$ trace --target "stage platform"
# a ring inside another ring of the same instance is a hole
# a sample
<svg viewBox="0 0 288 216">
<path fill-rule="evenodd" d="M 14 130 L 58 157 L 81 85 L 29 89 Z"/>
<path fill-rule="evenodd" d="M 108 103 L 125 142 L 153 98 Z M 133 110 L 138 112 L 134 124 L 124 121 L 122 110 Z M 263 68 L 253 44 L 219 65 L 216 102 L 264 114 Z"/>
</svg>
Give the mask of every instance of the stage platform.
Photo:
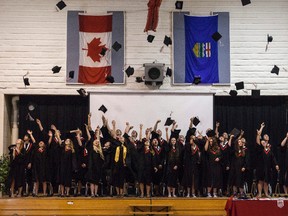
<svg viewBox="0 0 288 216">
<path fill-rule="evenodd" d="M 111 197 L 100 198 L 80 197 L 70 197 L 66 198 L 50 197 L 41 197 L 33 198 L 35 197 L 12 198 L 5 197 L 0 199 L 0 215 L 3 216 L 31 216 L 61 216 L 68 216 L 69 215 L 74 216 L 111 215 L 119 216 L 138 215 L 170 215 L 209 216 L 222 216 L 226 215 L 225 208 L 227 197 L 223 198 L 179 198 L 181 197 L 173 198 L 164 197 L 158 198 L 148 198 L 126 197 L 121 198 Z"/>
</svg>

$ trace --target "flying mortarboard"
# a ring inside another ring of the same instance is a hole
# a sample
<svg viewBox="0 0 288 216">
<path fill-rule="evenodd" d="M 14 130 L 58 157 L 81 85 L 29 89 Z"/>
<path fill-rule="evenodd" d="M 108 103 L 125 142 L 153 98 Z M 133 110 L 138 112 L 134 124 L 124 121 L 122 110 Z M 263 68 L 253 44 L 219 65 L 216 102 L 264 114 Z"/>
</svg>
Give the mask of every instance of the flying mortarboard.
<svg viewBox="0 0 288 216">
<path fill-rule="evenodd" d="M 167 66 L 166 75 L 167 76 L 171 77 L 172 75 L 172 69 L 168 67 Z"/>
<path fill-rule="evenodd" d="M 196 86 L 197 85 L 200 83 L 201 83 L 201 77 L 199 76 L 195 76 L 193 82 Z"/>
<path fill-rule="evenodd" d="M 250 4 L 252 2 L 249 0 L 241 0 L 243 6 Z"/>
<path fill-rule="evenodd" d="M 125 71 L 128 77 L 129 77 L 134 74 L 134 68 L 129 66 Z"/>
<path fill-rule="evenodd" d="M 279 74 L 280 68 L 277 66 L 275 64 L 271 71 L 271 73 L 273 73 L 277 75 Z"/>
<path fill-rule="evenodd" d="M 171 117 L 168 117 L 166 120 L 165 124 L 163 125 L 165 126 L 169 126 L 173 124 L 174 120 L 171 119 Z"/>
<path fill-rule="evenodd" d="M 103 112 L 104 113 L 108 112 L 107 111 L 107 108 L 103 105 L 102 104 L 98 110 Z"/>
<path fill-rule="evenodd" d="M 53 74 L 58 73 L 60 72 L 61 68 L 62 67 L 60 67 L 56 65 L 57 66 L 55 66 L 52 68 Z"/>
<path fill-rule="evenodd" d="M 101 56 L 105 56 L 107 49 L 103 47 L 100 53 Z"/>
<path fill-rule="evenodd" d="M 76 72 L 72 71 L 69 71 L 69 78 L 72 79 L 74 78 L 74 73 Z"/>
<path fill-rule="evenodd" d="M 199 118 L 198 117 L 194 117 L 193 120 L 193 122 L 192 122 L 194 126 L 197 126 L 200 122 Z"/>
<path fill-rule="evenodd" d="M 147 41 L 150 43 L 152 43 L 155 37 L 154 35 L 148 35 L 147 37 Z"/>
<path fill-rule="evenodd" d="M 23 76 L 23 80 L 25 87 L 28 86 L 30 86 L 29 79 L 29 78 Z"/>
<path fill-rule="evenodd" d="M 178 139 L 179 137 L 179 135 L 181 131 L 181 129 L 174 129 L 174 131 L 171 131 L 171 135 L 170 136 L 171 138 L 175 138 Z"/>
<path fill-rule="evenodd" d="M 145 81 L 141 78 L 143 77 L 136 77 L 136 82 L 139 83 L 143 82 Z"/>
<path fill-rule="evenodd" d="M 175 4 L 175 9 L 177 9 L 181 10 L 183 7 L 183 1 L 176 1 Z"/>
<path fill-rule="evenodd" d="M 80 96 L 85 97 L 89 96 L 88 95 L 88 94 L 85 89 L 81 88 L 76 91 L 78 92 Z"/>
<path fill-rule="evenodd" d="M 57 9 L 60 10 L 61 10 L 66 7 L 66 5 L 64 1 L 63 0 L 59 1 L 56 5 Z"/>
<path fill-rule="evenodd" d="M 235 83 L 236 89 L 237 90 L 245 89 L 244 88 L 244 82 L 242 81 L 240 82 Z"/>
<path fill-rule="evenodd" d="M 172 45 L 172 41 L 171 38 L 165 35 L 165 37 L 163 43 L 167 46 Z"/>
<path fill-rule="evenodd" d="M 115 81 L 113 76 L 109 75 L 110 76 L 107 76 L 105 80 L 110 83 L 114 83 Z"/>
<path fill-rule="evenodd" d="M 122 45 L 116 41 L 115 43 L 114 41 L 114 45 L 113 43 L 112 47 L 116 52 L 120 50 L 118 49 L 121 49 Z"/>
<path fill-rule="evenodd" d="M 222 36 L 219 32 L 215 32 L 212 36 L 213 40 L 217 42 L 219 40 L 223 37 Z"/>
<path fill-rule="evenodd" d="M 230 90 L 229 94 L 231 94 L 229 95 L 233 97 L 237 96 L 238 92 L 235 90 Z"/>
<path fill-rule="evenodd" d="M 251 96 L 253 98 L 260 98 L 260 89 L 252 89 Z"/>
<path fill-rule="evenodd" d="M 269 43 L 273 41 L 273 37 L 271 35 L 267 34 L 267 45 L 266 43 L 265 53 L 268 49 L 268 47 Z"/>
<path fill-rule="evenodd" d="M 236 128 L 233 128 L 231 132 L 230 131 L 230 135 L 233 135 L 235 139 L 236 138 L 240 135 L 240 130 Z"/>
</svg>

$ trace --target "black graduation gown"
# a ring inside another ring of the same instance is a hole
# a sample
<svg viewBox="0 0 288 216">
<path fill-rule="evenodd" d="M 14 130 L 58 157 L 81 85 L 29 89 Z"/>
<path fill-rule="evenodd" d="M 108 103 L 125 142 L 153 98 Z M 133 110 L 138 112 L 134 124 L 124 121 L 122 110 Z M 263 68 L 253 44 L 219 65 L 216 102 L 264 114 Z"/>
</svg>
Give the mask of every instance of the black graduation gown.
<svg viewBox="0 0 288 216">
<path fill-rule="evenodd" d="M 22 149 L 20 153 L 16 153 L 15 156 L 14 160 L 11 153 L 10 164 L 9 177 L 9 181 L 11 185 L 11 181 L 14 179 L 16 189 L 25 185 L 25 165 L 26 167 L 25 149 Z"/>
<path fill-rule="evenodd" d="M 161 147 L 159 144 L 156 148 L 156 146 L 152 146 L 152 150 L 154 153 L 154 159 L 155 167 L 157 168 L 157 172 L 153 172 L 152 180 L 154 185 L 159 185 L 163 179 L 164 168 L 165 152 L 164 147 Z"/>
<path fill-rule="evenodd" d="M 246 154 L 247 153 L 243 154 L 240 152 L 236 152 L 236 150 L 235 149 L 231 162 L 231 166 L 230 177 L 231 183 L 230 181 L 231 186 L 235 186 L 238 187 L 243 188 L 245 179 L 245 172 L 242 172 L 241 169 L 243 168 L 247 169 L 247 158 L 248 158 Z"/>
<path fill-rule="evenodd" d="M 196 188 L 198 187 L 199 177 L 199 171 L 200 155 L 200 151 L 197 145 L 194 146 L 196 147 L 192 149 L 191 145 L 190 143 L 186 143 L 185 145 L 184 160 L 184 164 L 183 162 L 184 168 L 184 173 L 182 181 L 182 185 L 185 187 L 192 187 L 193 177 L 194 179 L 194 188 Z"/>
<path fill-rule="evenodd" d="M 169 153 L 168 152 L 167 163 L 167 186 L 170 187 L 177 187 L 178 171 L 180 163 L 180 154 L 179 149 L 176 148 L 178 147 L 172 148 L 171 146 Z M 175 171 L 174 167 L 176 166 L 178 167 Z"/>
<path fill-rule="evenodd" d="M 35 149 L 33 159 L 33 168 L 32 166 L 33 172 L 33 180 L 35 181 L 39 181 L 39 183 L 43 183 L 43 182 L 47 181 L 47 177 L 48 163 L 47 153 L 46 149 L 42 150 L 40 148 L 36 148 L 38 149 Z"/>
<path fill-rule="evenodd" d="M 221 160 L 222 154 L 221 156 L 220 146 L 219 149 L 216 151 L 212 150 L 209 145 L 207 153 L 208 153 L 208 155 L 209 166 L 208 167 L 208 179 L 207 177 L 208 183 L 208 187 L 218 188 L 222 188 L 222 171 Z M 214 160 L 217 158 L 221 159 L 218 162 Z"/>
<path fill-rule="evenodd" d="M 100 181 L 102 176 L 102 170 L 104 162 L 104 158 L 101 158 L 100 153 L 96 152 L 93 148 L 93 144 L 89 149 L 89 153 L 88 170 L 86 177 L 87 181 L 93 184 L 99 184 Z"/>
</svg>

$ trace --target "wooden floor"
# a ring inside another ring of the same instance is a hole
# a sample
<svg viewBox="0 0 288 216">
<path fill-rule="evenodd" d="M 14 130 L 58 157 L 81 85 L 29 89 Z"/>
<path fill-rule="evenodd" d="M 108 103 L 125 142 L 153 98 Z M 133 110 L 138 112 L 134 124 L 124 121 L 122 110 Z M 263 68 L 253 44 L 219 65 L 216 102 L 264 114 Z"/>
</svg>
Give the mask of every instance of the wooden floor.
<svg viewBox="0 0 288 216">
<path fill-rule="evenodd" d="M 0 215 L 4 216 L 8 215 L 13 216 L 18 216 L 23 215 L 27 216 L 32 215 L 43 216 L 54 215 L 52 216 L 69 215 L 73 216 L 111 215 L 138 215 L 132 213 L 133 209 L 132 206 L 169 206 L 169 212 L 173 215 L 206 216 L 210 215 L 217 216 L 223 216 L 227 214 L 224 210 L 227 198 L 215 198 L 211 199 L 205 198 L 155 198 L 150 199 L 146 198 L 127 197 L 121 198 L 95 198 L 75 197 L 63 198 L 53 197 L 49 198 L 39 197 L 35 198 L 31 197 L 25 198 L 0 198 Z M 150 216 L 154 214 L 146 214 Z M 167 215 L 164 212 L 162 215 Z M 161 213 L 160 213 L 156 215 L 161 215 Z"/>
</svg>

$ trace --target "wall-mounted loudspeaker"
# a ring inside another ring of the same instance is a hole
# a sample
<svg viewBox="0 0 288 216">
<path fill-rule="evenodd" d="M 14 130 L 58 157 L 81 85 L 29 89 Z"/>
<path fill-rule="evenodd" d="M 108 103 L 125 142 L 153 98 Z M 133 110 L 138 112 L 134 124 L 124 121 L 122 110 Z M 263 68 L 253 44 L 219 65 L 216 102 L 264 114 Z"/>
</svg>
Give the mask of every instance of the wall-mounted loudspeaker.
<svg viewBox="0 0 288 216">
<path fill-rule="evenodd" d="M 151 85 L 155 86 L 157 85 L 161 85 L 163 84 L 164 74 L 164 68 L 165 64 L 161 63 L 146 63 L 144 64 L 145 70 L 145 84 L 147 85 Z"/>
</svg>

